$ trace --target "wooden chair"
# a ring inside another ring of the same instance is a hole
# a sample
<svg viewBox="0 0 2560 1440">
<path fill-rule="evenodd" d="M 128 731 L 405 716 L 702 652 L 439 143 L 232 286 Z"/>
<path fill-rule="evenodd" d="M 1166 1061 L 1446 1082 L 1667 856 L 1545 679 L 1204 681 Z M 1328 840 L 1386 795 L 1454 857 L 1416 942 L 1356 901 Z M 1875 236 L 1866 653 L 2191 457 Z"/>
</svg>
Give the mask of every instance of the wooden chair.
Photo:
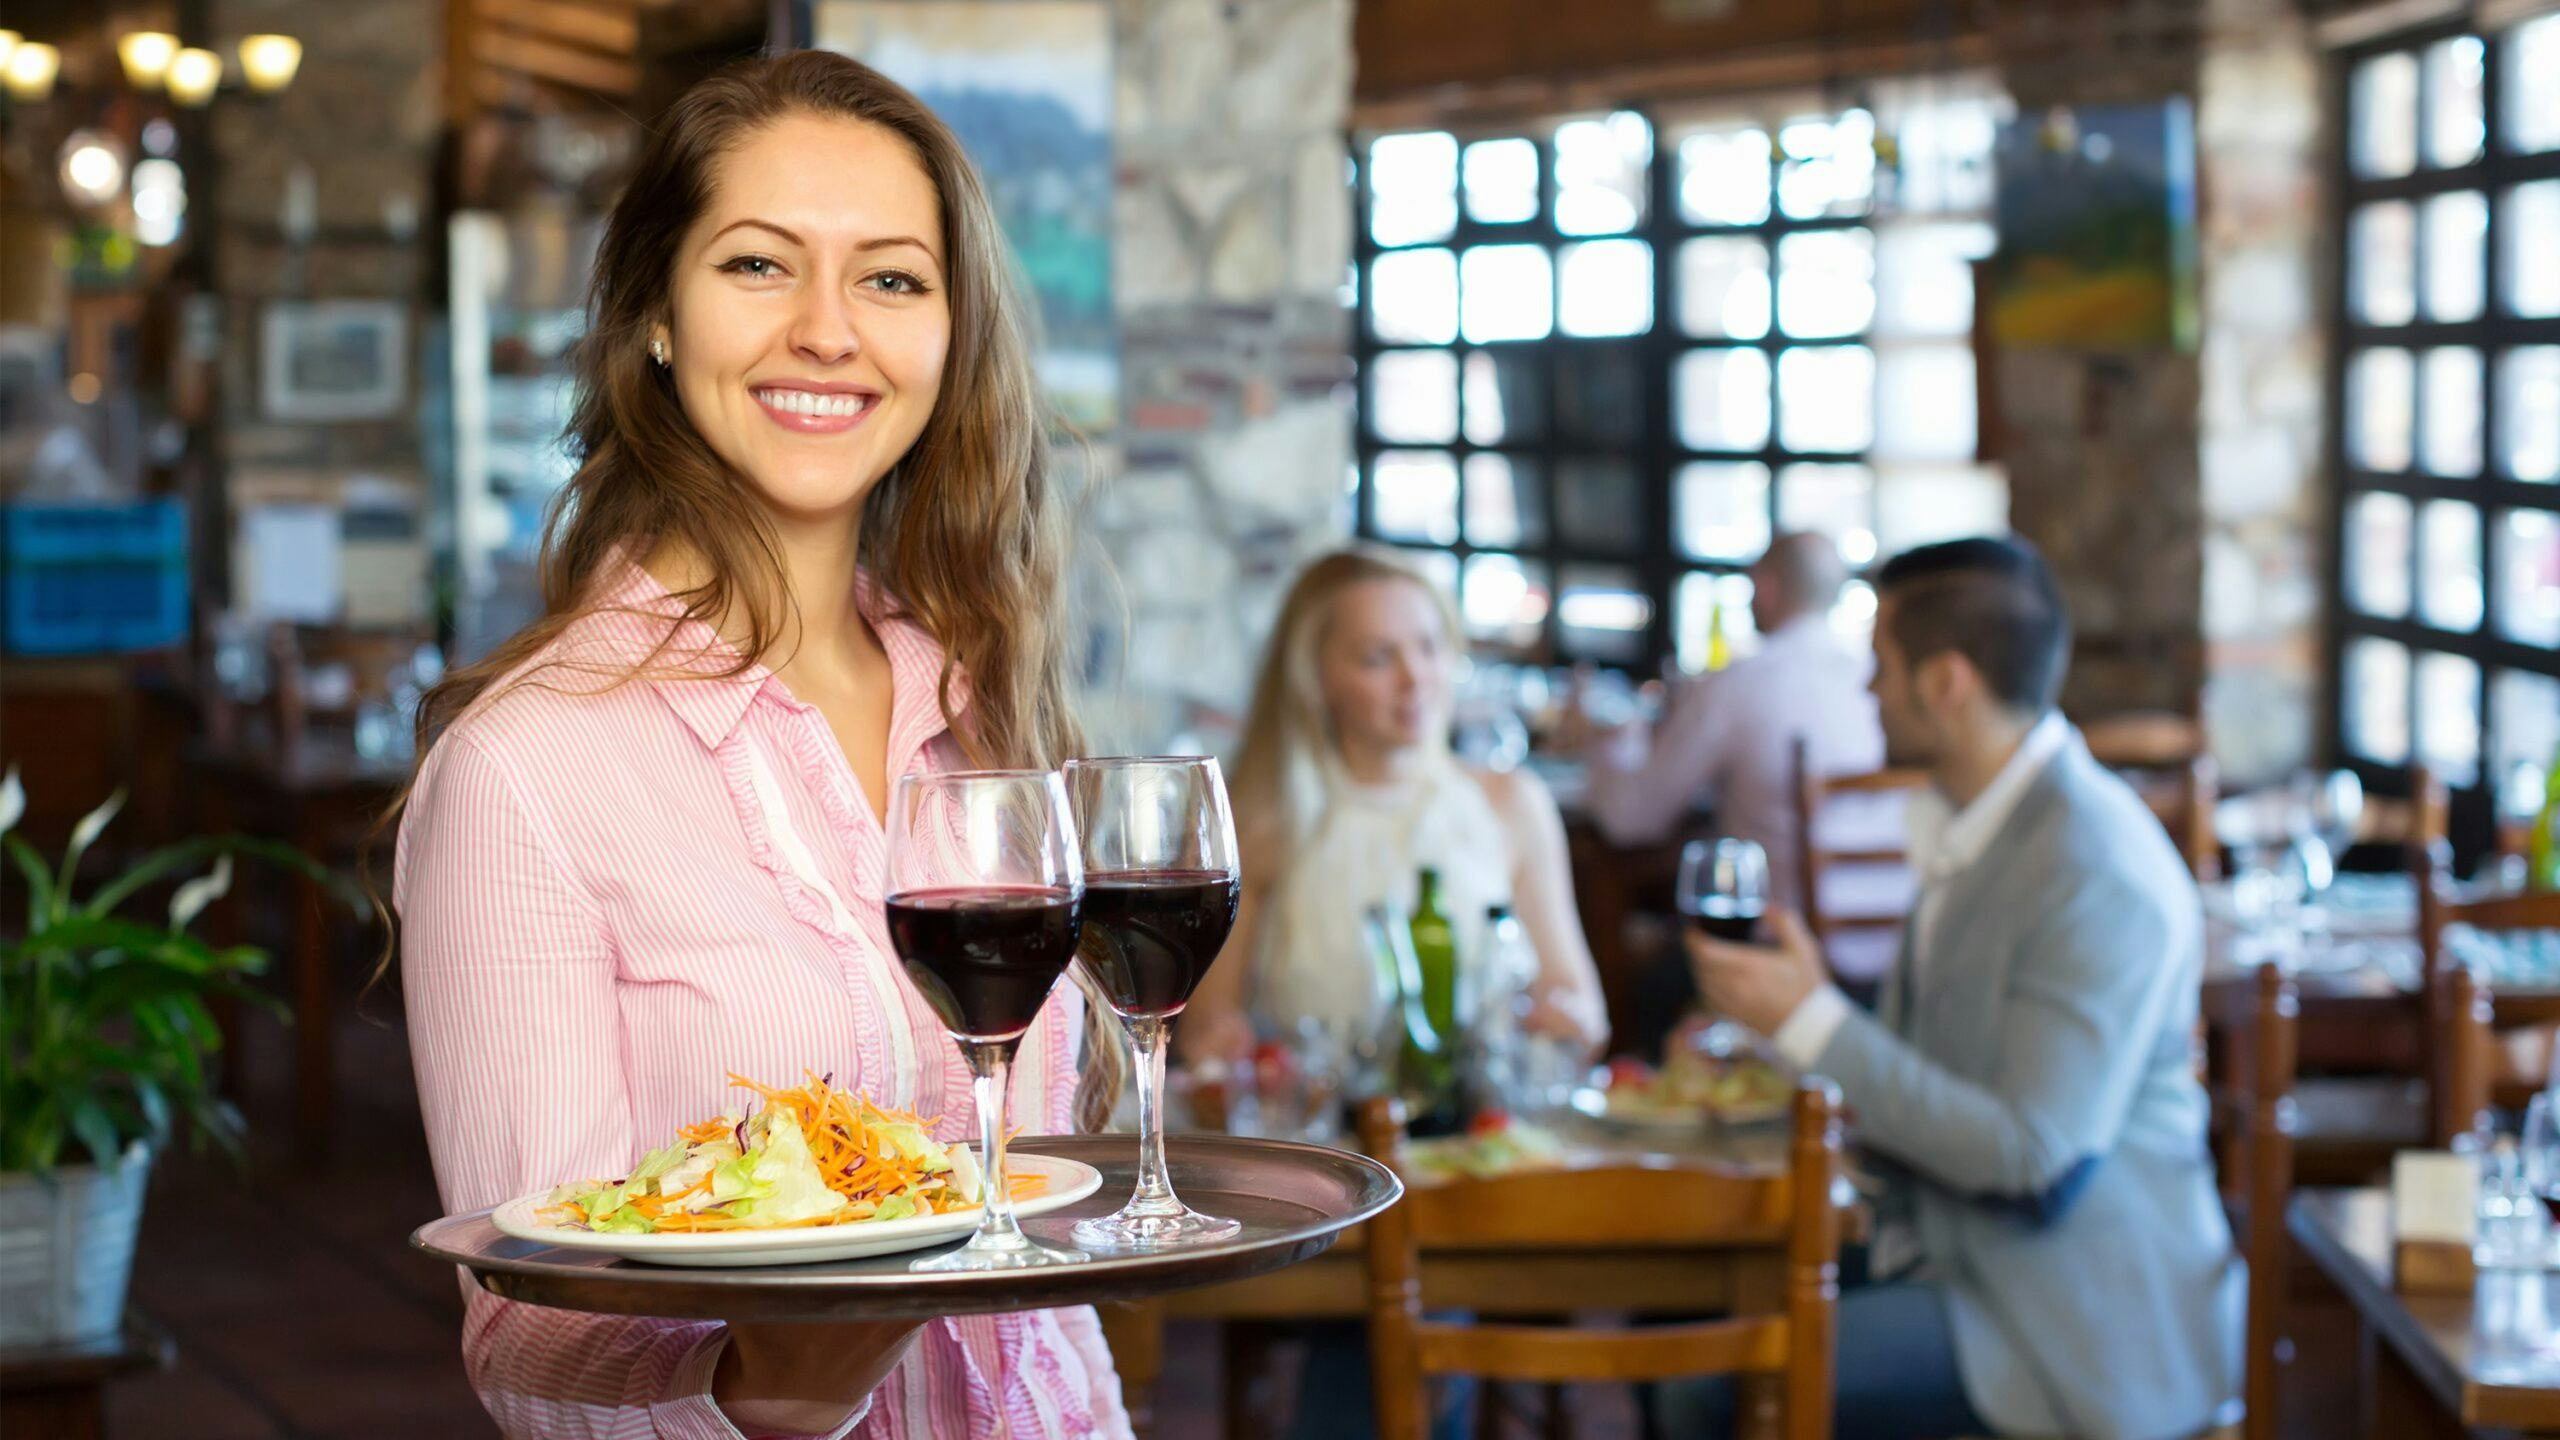
<svg viewBox="0 0 2560 1440">
<path fill-rule="evenodd" d="M 2196 720 L 2172 712 L 2140 711 L 2095 718 L 2081 727 L 2082 737 L 2094 760 L 2126 779 L 2155 813 L 2199 882 L 2219 875 L 2219 844 L 2213 824 L 2219 781 L 2204 730 Z"/>
<path fill-rule="evenodd" d="M 2439 1031 L 2432 1049 L 2438 1063 L 2429 1101 L 2433 1143 L 2440 1148 L 2471 1129 L 2490 1107 L 2519 1107 L 2546 1082 L 2542 1074 L 2517 1074 L 2501 1064 L 2500 1038 L 2520 1031 L 2560 1025 L 2560 991 L 2515 991 L 2501 995 L 2465 965 L 2449 963 L 2443 953 L 2444 932 L 2458 923 L 2486 931 L 2560 930 L 2560 892 L 2530 892 L 2456 900 L 2445 893 L 2440 873 L 2423 893 L 2433 898 L 2422 910 L 2422 945 L 2428 973 L 2441 995 L 2435 1014 Z"/>
<path fill-rule="evenodd" d="M 2241 1107 L 2242 1165 L 2224 1172 L 2225 1193 L 2250 1271 L 2245 1321 L 2243 1437 L 2247 1440 L 2277 1440 L 2282 1369 L 2286 1350 L 2284 1303 L 2290 1283 L 2291 1254 L 2285 1214 L 2293 1184 L 2293 1143 L 2298 1121 L 2293 1091 L 2296 1075 L 2299 1005 L 2295 987 L 2278 965 L 2266 963 L 2256 972 L 2256 1011 L 2251 1033 L 2250 1082 Z"/>
<path fill-rule="evenodd" d="M 1825 776 L 1813 772 L 1805 740 L 1799 736 L 1791 745 L 1797 848 L 1796 864 L 1806 924 L 1828 957 L 1842 939 L 1863 940 L 1875 946 L 1888 946 L 1909 915 L 1908 858 L 1898 827 L 1887 837 L 1857 837 L 1853 843 L 1841 844 L 1825 837 L 1825 823 L 1860 797 L 1880 798 L 1915 791 L 1927 783 L 1927 772 L 1914 768 L 1891 768 L 1845 776 Z M 1875 888 L 1894 893 L 1897 902 L 1880 906 L 1843 903 L 1843 881 L 1854 876 L 1879 881 Z"/>
<path fill-rule="evenodd" d="M 1427 1380 L 1455 1374 L 1542 1384 L 1639 1382 L 1711 1374 L 1761 1375 L 1780 1379 L 1786 1440 L 1823 1440 L 1831 1431 L 1840 1218 L 1833 1194 L 1840 1177 L 1839 1097 L 1828 1081 L 1812 1080 L 1795 1094 L 1789 1166 L 1781 1175 L 1747 1175 L 1696 1167 L 1640 1166 L 1525 1173 L 1415 1187 L 1365 1228 L 1376 1429 L 1380 1440 L 1422 1440 L 1428 1431 Z M 1589 1245 L 1595 1235 L 1616 1243 L 1754 1243 L 1785 1252 L 1787 1277 L 1783 1312 L 1700 1323 L 1609 1331 L 1547 1325 L 1438 1323 L 1422 1319 L 1421 1249 Z M 1372 1154 L 1392 1159 L 1402 1144 L 1402 1122 L 1393 1101 L 1378 1100 L 1362 1108 L 1360 1134 Z"/>
</svg>

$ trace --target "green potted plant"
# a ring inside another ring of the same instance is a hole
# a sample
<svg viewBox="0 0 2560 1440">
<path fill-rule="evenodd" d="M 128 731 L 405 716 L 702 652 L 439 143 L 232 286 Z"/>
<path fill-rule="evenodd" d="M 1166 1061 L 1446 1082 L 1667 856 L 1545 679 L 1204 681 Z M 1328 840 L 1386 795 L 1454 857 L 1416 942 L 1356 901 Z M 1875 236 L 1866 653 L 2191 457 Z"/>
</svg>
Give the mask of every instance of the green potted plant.
<svg viewBox="0 0 2560 1440">
<path fill-rule="evenodd" d="M 266 954 L 248 946 L 217 948 L 187 933 L 189 925 L 230 887 L 234 856 L 261 857 L 344 890 L 343 884 L 288 847 L 237 836 L 200 838 L 157 850 L 83 897 L 74 892 L 81 860 L 123 805 L 122 791 L 78 822 L 59 864 L 51 865 L 15 829 L 25 805 L 15 766 L 0 783 L 0 846 L 29 891 L 23 932 L 12 935 L 14 917 L 0 910 L 0 1349 L 74 1344 L 111 1334 L 120 1325 L 148 1166 L 179 1129 L 239 1154 L 240 1116 L 217 1092 L 211 1063 L 222 1039 L 206 1001 L 218 995 L 272 1007 L 244 981 L 265 968 Z M 208 871 L 176 887 L 163 922 L 123 913 L 152 884 L 209 865 Z"/>
</svg>

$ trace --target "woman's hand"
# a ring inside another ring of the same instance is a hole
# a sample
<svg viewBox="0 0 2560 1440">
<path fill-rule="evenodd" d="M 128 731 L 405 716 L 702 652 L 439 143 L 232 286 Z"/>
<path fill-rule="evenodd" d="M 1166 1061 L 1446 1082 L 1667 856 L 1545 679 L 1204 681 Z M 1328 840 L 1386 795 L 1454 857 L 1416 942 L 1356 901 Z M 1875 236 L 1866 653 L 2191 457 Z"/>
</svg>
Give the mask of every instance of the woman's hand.
<svg viewBox="0 0 2560 1440">
<path fill-rule="evenodd" d="M 739 1430 L 749 1433 L 821 1434 L 835 1430 L 909 1352 L 921 1322 L 808 1323 L 728 1322 L 728 1341 L 714 1372 L 712 1399 Z"/>
</svg>

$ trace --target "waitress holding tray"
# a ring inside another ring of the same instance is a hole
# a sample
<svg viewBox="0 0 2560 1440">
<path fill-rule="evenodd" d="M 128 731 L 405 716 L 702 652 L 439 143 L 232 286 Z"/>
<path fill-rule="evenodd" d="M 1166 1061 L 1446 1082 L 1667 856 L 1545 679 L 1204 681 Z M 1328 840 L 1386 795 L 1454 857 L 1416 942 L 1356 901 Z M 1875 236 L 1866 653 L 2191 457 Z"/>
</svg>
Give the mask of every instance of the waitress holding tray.
<svg viewBox="0 0 2560 1440">
<path fill-rule="evenodd" d="M 543 545 L 544 614 L 482 662 L 447 678 L 421 714 L 422 760 L 401 813 L 394 889 L 408 1017 L 428 1138 L 446 1208 L 474 1210 L 578 1177 L 622 1174 L 642 1147 L 737 1103 L 729 1073 L 789 1082 L 809 1071 L 931 1120 L 946 1141 L 974 1133 L 970 1071 L 902 973 L 884 924 L 885 810 L 894 778 L 917 771 L 1058 765 L 1078 744 L 1064 692 L 1058 596 L 1064 542 L 1019 300 L 982 183 L 947 127 L 908 92 L 855 60 L 805 51 L 736 65 L 692 89 L 664 117 L 610 218 L 597 256 L 571 436 L 579 463 Z M 467 1284 L 463 1353 L 474 1386 L 509 1436 L 1126 1437 L 1115 1371 L 1090 1308 L 870 1325 L 694 1322 L 574 1313 L 504 1300 Z M 1107 1111 L 1119 1047 L 1106 1037 L 1079 1081 L 1080 994 L 1059 986 L 1023 1041 L 1009 1105 L 1025 1130 L 1064 1132 Z"/>
</svg>

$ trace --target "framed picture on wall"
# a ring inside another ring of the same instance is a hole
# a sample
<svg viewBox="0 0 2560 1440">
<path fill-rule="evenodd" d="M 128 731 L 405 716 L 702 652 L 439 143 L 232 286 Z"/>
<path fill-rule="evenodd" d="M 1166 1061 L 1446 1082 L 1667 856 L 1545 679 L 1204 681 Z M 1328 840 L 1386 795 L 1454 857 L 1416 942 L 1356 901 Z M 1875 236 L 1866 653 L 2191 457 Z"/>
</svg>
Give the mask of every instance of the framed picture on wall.
<svg viewBox="0 0 2560 1440">
<path fill-rule="evenodd" d="M 404 302 L 389 300 L 278 301 L 265 308 L 262 327 L 261 370 L 264 415 L 273 420 L 292 422 L 352 421 L 386 418 L 398 414 L 406 397 L 407 309 Z"/>
</svg>

